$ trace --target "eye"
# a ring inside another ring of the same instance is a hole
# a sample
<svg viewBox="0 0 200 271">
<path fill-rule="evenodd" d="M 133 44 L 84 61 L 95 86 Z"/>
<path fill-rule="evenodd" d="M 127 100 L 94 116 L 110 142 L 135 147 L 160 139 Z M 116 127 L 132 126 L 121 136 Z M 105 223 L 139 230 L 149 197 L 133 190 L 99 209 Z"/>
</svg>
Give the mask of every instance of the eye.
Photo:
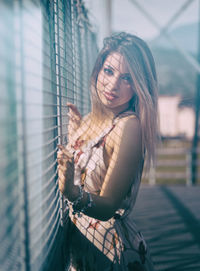
<svg viewBox="0 0 200 271">
<path fill-rule="evenodd" d="M 131 76 L 129 75 L 123 75 L 121 78 L 123 81 L 129 84 L 131 84 L 132 80 Z"/>
<path fill-rule="evenodd" d="M 112 69 L 108 68 L 104 68 L 104 73 L 106 73 L 108 75 L 113 75 L 113 73 Z"/>
</svg>

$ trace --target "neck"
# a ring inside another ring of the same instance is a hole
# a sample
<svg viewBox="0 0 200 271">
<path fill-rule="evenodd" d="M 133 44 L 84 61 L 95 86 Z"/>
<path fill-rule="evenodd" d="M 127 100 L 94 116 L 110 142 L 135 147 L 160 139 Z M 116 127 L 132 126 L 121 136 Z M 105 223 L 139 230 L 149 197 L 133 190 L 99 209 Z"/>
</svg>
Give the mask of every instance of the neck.
<svg viewBox="0 0 200 271">
<path fill-rule="evenodd" d="M 113 108 L 112 111 L 112 112 L 114 115 L 114 117 L 116 117 L 125 112 L 129 110 L 130 110 L 130 108 L 129 104 L 127 105 L 124 106 L 124 105 L 117 108 Z"/>
</svg>

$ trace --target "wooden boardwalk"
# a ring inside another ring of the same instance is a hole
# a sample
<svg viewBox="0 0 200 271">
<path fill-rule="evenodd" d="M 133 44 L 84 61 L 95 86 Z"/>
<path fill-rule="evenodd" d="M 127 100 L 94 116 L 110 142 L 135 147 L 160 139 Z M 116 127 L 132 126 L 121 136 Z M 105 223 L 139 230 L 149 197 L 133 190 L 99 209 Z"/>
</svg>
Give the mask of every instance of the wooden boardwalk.
<svg viewBox="0 0 200 271">
<path fill-rule="evenodd" d="M 155 271 L 200 271 L 200 186 L 195 187 L 177 186 L 146 186 L 142 185 L 135 206 L 135 222 L 140 230 L 141 230 L 149 246 L 155 267 Z"/>
</svg>

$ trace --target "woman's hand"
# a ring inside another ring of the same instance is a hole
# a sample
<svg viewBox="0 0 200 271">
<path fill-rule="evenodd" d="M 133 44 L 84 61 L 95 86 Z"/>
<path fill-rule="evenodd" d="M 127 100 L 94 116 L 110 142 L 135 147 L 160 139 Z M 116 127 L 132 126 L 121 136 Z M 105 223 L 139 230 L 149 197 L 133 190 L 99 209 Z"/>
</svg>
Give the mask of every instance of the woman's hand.
<svg viewBox="0 0 200 271">
<path fill-rule="evenodd" d="M 80 126 L 80 125 L 82 118 L 82 117 L 77 108 L 74 104 L 68 103 L 67 104 L 68 107 L 69 109 L 68 117 L 69 115 L 68 131 L 68 140 L 71 141 L 73 137 L 73 136 L 76 131 Z"/>
<path fill-rule="evenodd" d="M 59 150 L 57 153 L 58 168 L 59 184 L 59 188 L 62 194 L 68 198 L 69 200 L 72 196 L 73 198 L 74 182 L 74 164 L 73 155 L 66 150 L 62 145 L 58 145 Z"/>
</svg>

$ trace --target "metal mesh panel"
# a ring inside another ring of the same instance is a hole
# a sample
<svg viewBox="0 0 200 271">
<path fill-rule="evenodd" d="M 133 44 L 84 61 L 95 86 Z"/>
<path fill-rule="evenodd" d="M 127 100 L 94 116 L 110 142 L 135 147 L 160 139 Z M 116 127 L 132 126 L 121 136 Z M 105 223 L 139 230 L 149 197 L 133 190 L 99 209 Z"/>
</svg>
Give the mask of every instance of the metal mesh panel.
<svg viewBox="0 0 200 271">
<path fill-rule="evenodd" d="M 72 31 L 73 51 L 73 57 L 74 77 L 74 99 L 76 103 L 79 108 L 80 112 L 84 111 L 83 110 L 82 97 L 82 93 L 84 90 L 84 88 L 82 86 L 82 73 L 81 75 L 82 63 L 80 47 L 81 46 L 79 21 L 79 16 L 77 12 L 77 6 L 78 8 L 79 10 L 79 7 L 76 2 L 72 1 L 71 0 L 72 14 Z"/>
<path fill-rule="evenodd" d="M 88 80 L 91 70 L 90 66 L 95 59 L 96 49 L 90 52 L 88 48 L 96 48 L 95 43 L 91 45 L 93 33 L 87 29 L 87 24 L 80 26 L 79 18 L 86 16 L 81 1 L 78 2 L 82 8 L 78 6 L 77 1 L 65 0 L 44 1 L 34 0 L 17 0 L 15 1 L 1 1 L 0 6 L 0 24 L 1 46 L 0 55 L 1 65 L 0 76 L 1 80 L 0 111 L 0 128 L 1 132 L 0 141 L 0 196 L 1 200 L 0 211 L 1 218 L 0 233 L 1 248 L 0 253 L 0 270 L 50 270 L 57 261 L 57 270 L 63 270 L 65 259 L 60 257 L 58 250 L 64 249 L 63 231 L 60 224 L 63 213 L 59 208 L 64 206 L 60 205 L 60 197 L 57 182 L 57 165 L 56 161 L 57 143 L 67 143 L 67 111 L 66 102 L 76 103 L 82 113 L 88 112 L 90 106 Z"/>
<path fill-rule="evenodd" d="M 15 79 L 14 66 L 15 62 L 13 61 L 15 57 L 14 52 L 14 7 L 10 0 L 5 3 L 0 3 L 0 24 L 1 42 L 0 57 L 1 61 L 0 74 L 1 87 L 0 102 L 0 161 L 0 197 L 1 201 L 0 208 L 0 214 L 1 220 L 0 229 L 0 241 L 1 245 L 0 256 L 0 270 L 19 270 L 22 268 L 20 256 L 21 255 L 22 245 L 20 238 L 21 233 L 20 230 L 21 223 L 20 218 L 20 205 L 21 205 L 18 191 L 20 179 L 18 179 L 19 171 L 19 161 L 21 157 L 18 157 L 18 143 L 16 119 L 16 114 L 17 110 L 16 106 Z"/>
</svg>

